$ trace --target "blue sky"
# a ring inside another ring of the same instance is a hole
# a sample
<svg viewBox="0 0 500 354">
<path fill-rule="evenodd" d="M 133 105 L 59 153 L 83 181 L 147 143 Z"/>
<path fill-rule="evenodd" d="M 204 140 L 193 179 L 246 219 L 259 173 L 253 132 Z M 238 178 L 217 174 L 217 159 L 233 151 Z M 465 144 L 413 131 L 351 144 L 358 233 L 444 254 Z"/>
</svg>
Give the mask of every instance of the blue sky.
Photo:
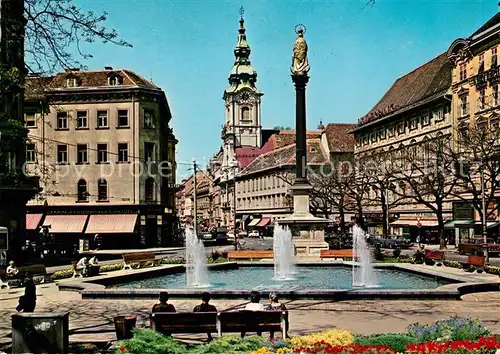
<svg viewBox="0 0 500 354">
<path fill-rule="evenodd" d="M 106 66 L 131 69 L 163 88 L 167 94 L 173 115 L 171 124 L 178 139 L 177 161 L 186 163 L 195 159 L 204 165 L 220 146 L 220 131 L 224 118 L 223 92 L 228 85 L 227 77 L 234 60 L 233 51 L 236 41 L 240 5 L 244 6 L 247 37 L 252 49 L 252 64 L 258 72 L 258 86 L 264 94 L 262 108 L 262 126 L 294 126 L 294 91 L 289 72 L 293 43 L 295 39 L 294 26 L 298 23 L 306 24 L 311 69 L 307 95 L 308 129 L 315 129 L 319 122 L 355 122 L 379 100 L 395 79 L 445 51 L 454 39 L 468 36 L 498 11 L 497 0 L 469 1 L 408 0 L 402 1 L 377 0 L 376 6 L 363 8 L 364 0 L 317 1 L 287 1 L 131 0 L 76 0 L 84 9 L 109 12 L 108 25 L 116 29 L 122 38 L 133 44 L 133 48 L 122 48 L 111 45 L 96 45 L 90 48 L 94 57 L 84 63 L 93 70 Z M 189 174 L 188 166 L 179 164 L 178 175 L 183 177 Z"/>
</svg>

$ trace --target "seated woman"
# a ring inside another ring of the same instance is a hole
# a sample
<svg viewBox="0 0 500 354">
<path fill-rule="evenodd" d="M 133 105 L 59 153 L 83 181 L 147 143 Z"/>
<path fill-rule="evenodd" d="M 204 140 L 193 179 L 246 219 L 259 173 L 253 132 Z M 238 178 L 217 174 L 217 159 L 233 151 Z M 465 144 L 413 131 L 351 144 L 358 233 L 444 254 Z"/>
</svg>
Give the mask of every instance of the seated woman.
<svg viewBox="0 0 500 354">
<path fill-rule="evenodd" d="M 271 292 L 269 296 L 269 303 L 265 308 L 266 311 L 287 311 L 286 307 L 283 303 L 279 302 L 279 297 L 277 293 L 275 292 Z M 285 319 L 286 329 L 285 327 L 286 337 L 289 338 L 288 333 L 289 324 L 288 319 L 288 311 Z M 274 332 L 270 332 L 270 340 L 274 340 Z"/>
<path fill-rule="evenodd" d="M 10 261 L 9 264 L 9 265 L 6 270 L 6 277 L 9 279 L 14 279 L 18 278 L 19 270 L 16 266 L 14 261 Z"/>
<path fill-rule="evenodd" d="M 249 303 L 245 306 L 244 310 L 249 311 L 264 311 L 264 306 L 260 302 L 261 297 L 260 293 L 256 291 L 252 291 L 251 294 L 250 299 L 250 303 Z M 241 332 L 241 338 L 244 338 L 246 332 Z M 262 334 L 261 332 L 257 332 L 257 335 L 261 336 Z"/>
</svg>

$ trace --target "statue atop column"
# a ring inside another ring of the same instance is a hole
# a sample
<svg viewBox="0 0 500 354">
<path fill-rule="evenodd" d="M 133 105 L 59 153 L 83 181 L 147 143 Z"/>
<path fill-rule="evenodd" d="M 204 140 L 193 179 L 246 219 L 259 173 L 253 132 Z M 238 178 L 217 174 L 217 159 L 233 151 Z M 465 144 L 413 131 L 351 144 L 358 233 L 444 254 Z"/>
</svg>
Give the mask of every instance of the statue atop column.
<svg viewBox="0 0 500 354">
<path fill-rule="evenodd" d="M 305 26 L 301 25 L 296 25 L 296 33 L 299 35 L 294 44 L 293 50 L 292 65 L 291 70 L 293 75 L 307 75 L 310 69 L 307 56 L 308 46 L 306 41 L 303 36 L 305 32 Z"/>
</svg>

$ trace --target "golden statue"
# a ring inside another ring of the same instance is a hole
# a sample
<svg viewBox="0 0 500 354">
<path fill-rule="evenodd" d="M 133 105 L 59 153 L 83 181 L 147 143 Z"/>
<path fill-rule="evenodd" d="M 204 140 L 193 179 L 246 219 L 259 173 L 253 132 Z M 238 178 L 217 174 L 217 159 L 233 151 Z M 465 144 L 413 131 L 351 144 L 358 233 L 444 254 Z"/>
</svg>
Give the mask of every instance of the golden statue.
<svg viewBox="0 0 500 354">
<path fill-rule="evenodd" d="M 310 68 L 308 61 L 307 54 L 308 48 L 307 43 L 303 36 L 305 28 L 303 25 L 296 25 L 296 33 L 299 35 L 294 44 L 293 50 L 292 65 L 291 70 L 294 75 L 305 75 L 309 72 Z"/>
</svg>

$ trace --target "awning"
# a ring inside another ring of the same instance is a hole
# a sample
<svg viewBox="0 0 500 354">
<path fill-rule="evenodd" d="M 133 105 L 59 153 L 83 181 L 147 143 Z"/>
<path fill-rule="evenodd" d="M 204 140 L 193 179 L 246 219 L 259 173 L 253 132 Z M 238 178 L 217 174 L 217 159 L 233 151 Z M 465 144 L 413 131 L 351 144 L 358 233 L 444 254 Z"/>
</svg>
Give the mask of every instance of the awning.
<svg viewBox="0 0 500 354">
<path fill-rule="evenodd" d="M 43 214 L 26 214 L 26 230 L 36 230 L 39 226 L 40 223 L 43 216 Z"/>
<path fill-rule="evenodd" d="M 470 220 L 449 220 L 451 221 L 447 221 L 444 226 L 446 228 L 465 227 L 470 227 L 468 226 L 473 224 L 474 223 Z"/>
<path fill-rule="evenodd" d="M 246 222 L 247 220 L 250 216 L 251 215 L 243 215 L 241 219 L 243 222 Z"/>
<path fill-rule="evenodd" d="M 138 214 L 98 214 L 96 215 L 90 215 L 89 221 L 85 234 L 100 234 L 123 233 L 133 233 L 137 222 Z"/>
<path fill-rule="evenodd" d="M 463 228 L 469 228 L 478 227 L 482 226 L 482 223 L 480 221 L 476 221 L 474 224 L 472 221 L 470 221 L 466 224 L 455 225 L 456 227 Z M 488 229 L 497 227 L 500 223 L 498 222 L 487 222 L 487 227 Z"/>
<path fill-rule="evenodd" d="M 259 223 L 257 226 L 258 227 L 264 227 L 268 225 L 270 223 L 271 219 L 272 218 L 263 218 Z"/>
<path fill-rule="evenodd" d="M 438 222 L 435 220 L 420 220 L 420 221 L 413 219 L 400 219 L 390 224 L 392 225 L 407 226 L 412 226 L 417 227 L 419 222 L 420 222 L 421 227 L 434 227 L 438 226 Z"/>
<path fill-rule="evenodd" d="M 49 233 L 82 233 L 86 222 L 89 215 L 47 215 L 44 220 L 42 225 L 46 226 L 50 225 Z"/>
<path fill-rule="evenodd" d="M 257 218 L 253 219 L 247 226 L 255 226 L 259 223 L 261 219 Z"/>
</svg>

